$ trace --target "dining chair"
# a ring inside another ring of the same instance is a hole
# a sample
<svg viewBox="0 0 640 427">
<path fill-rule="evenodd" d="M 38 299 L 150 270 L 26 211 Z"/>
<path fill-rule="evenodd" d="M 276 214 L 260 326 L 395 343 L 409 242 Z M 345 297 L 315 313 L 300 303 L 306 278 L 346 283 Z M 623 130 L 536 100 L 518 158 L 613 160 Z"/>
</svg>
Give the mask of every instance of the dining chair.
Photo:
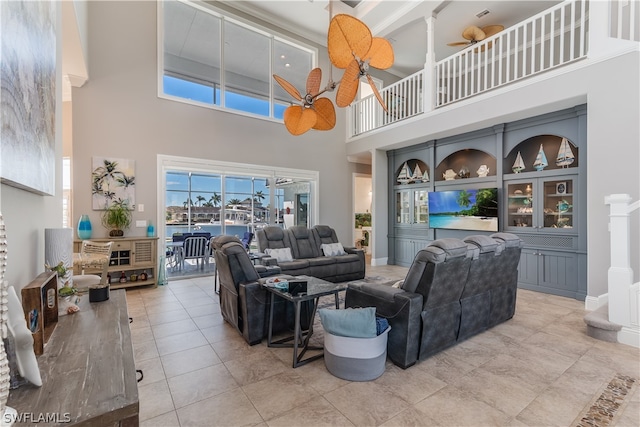
<svg viewBox="0 0 640 427">
<path fill-rule="evenodd" d="M 79 290 L 85 290 L 92 287 L 109 285 L 107 280 L 113 242 L 98 242 L 83 240 L 80 255 L 81 267 L 81 274 L 73 276 L 73 283 L 75 288 Z M 94 269 L 101 269 L 101 275 L 93 274 L 85 274 L 85 269 L 89 268 Z"/>
<path fill-rule="evenodd" d="M 181 258 L 183 269 L 186 259 L 196 259 L 199 268 L 203 269 L 206 263 L 208 266 L 209 256 L 209 239 L 203 236 L 189 236 L 185 238 Z"/>
</svg>

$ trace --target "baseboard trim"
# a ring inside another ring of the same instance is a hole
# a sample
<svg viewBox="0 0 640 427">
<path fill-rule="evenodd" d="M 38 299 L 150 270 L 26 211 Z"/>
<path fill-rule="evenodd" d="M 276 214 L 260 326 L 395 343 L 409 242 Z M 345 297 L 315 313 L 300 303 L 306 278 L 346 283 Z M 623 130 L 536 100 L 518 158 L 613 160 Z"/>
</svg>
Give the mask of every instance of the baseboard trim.
<svg viewBox="0 0 640 427">
<path fill-rule="evenodd" d="M 596 297 L 588 296 L 585 299 L 585 310 L 589 311 L 593 311 L 599 308 L 608 303 L 608 293 L 606 293 Z"/>
<path fill-rule="evenodd" d="M 388 257 L 383 257 L 381 258 L 371 258 L 371 266 L 376 266 L 387 265 L 388 263 Z"/>
<path fill-rule="evenodd" d="M 618 342 L 624 344 L 632 346 L 640 349 L 640 329 L 636 328 L 624 327 L 617 333 Z"/>
</svg>

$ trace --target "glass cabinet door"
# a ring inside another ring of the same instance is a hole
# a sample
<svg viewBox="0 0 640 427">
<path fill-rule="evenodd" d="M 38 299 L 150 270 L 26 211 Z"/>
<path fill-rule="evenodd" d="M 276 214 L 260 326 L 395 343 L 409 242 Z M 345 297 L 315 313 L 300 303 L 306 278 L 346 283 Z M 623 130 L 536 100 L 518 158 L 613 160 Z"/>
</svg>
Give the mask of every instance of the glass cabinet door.
<svg viewBox="0 0 640 427">
<path fill-rule="evenodd" d="M 573 179 L 565 178 L 560 179 L 543 181 L 543 222 L 542 227 L 547 228 L 573 228 L 574 224 L 573 215 L 573 204 L 574 184 Z"/>
<path fill-rule="evenodd" d="M 409 190 L 404 190 L 396 192 L 396 224 L 410 224 L 410 197 Z"/>
<path fill-rule="evenodd" d="M 534 195 L 533 182 L 525 182 L 511 183 L 507 185 L 508 197 L 507 227 L 535 227 L 534 216 Z"/>
<path fill-rule="evenodd" d="M 413 214 L 415 224 L 428 224 L 428 190 L 416 190 L 414 193 L 414 216 Z"/>
</svg>

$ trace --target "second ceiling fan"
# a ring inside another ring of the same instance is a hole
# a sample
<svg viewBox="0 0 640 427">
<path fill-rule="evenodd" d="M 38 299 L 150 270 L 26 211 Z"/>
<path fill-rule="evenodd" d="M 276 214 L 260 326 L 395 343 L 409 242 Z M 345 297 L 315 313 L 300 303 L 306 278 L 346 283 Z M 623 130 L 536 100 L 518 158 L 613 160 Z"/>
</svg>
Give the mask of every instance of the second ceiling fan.
<svg viewBox="0 0 640 427">
<path fill-rule="evenodd" d="M 488 25 L 481 28 L 474 25 L 466 27 L 462 33 L 462 37 L 467 41 L 462 41 L 447 43 L 448 46 L 467 46 L 475 44 L 504 30 L 504 26 L 500 25 Z M 488 46 L 489 48 L 492 46 Z"/>
</svg>

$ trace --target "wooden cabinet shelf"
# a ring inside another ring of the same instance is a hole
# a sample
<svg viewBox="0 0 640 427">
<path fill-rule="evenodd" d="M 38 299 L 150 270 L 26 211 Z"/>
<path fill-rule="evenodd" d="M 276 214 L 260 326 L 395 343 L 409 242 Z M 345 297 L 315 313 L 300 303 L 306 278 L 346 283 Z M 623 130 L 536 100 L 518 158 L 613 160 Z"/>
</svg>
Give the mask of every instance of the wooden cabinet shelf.
<svg viewBox="0 0 640 427">
<path fill-rule="evenodd" d="M 108 270 L 111 280 L 111 289 L 117 289 L 151 285 L 157 285 L 158 271 L 157 242 L 157 237 L 124 237 L 126 238 L 104 239 L 90 239 L 99 242 L 104 242 L 113 241 L 112 253 Z M 80 252 L 83 241 L 74 241 L 74 252 Z M 145 280 L 131 280 L 132 275 L 139 278 L 143 272 L 149 277 Z M 85 269 L 85 273 L 92 274 L 99 274 L 102 272 L 95 270 L 89 270 Z M 126 282 L 121 283 L 119 280 L 123 272 L 126 278 Z M 80 271 L 74 271 L 74 274 L 80 274 Z"/>
</svg>

